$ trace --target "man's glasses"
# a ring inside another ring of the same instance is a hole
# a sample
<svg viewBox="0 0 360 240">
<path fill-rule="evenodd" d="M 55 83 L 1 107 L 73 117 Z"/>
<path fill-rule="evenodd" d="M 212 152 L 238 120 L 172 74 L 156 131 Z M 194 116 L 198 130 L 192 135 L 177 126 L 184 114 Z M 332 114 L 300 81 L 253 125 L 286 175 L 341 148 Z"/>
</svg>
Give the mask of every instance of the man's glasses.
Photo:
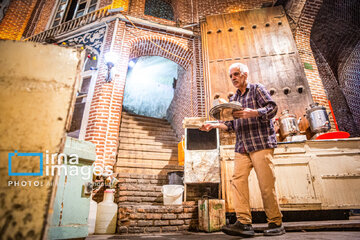
<svg viewBox="0 0 360 240">
<path fill-rule="evenodd" d="M 233 75 L 237 77 L 238 76 L 240 76 L 240 72 L 235 72 L 234 74 L 230 74 L 230 78 L 234 77 L 233 76 Z"/>
</svg>

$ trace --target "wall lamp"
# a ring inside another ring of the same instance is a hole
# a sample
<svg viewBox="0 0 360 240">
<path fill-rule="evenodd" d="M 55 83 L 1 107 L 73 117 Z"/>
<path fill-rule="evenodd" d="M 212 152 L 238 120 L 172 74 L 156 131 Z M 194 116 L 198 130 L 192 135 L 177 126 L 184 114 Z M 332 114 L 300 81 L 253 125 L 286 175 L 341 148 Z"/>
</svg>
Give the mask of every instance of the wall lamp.
<svg viewBox="0 0 360 240">
<path fill-rule="evenodd" d="M 104 57 L 105 59 L 105 63 L 107 66 L 107 70 L 106 79 L 105 79 L 108 83 L 112 81 L 113 77 L 113 72 L 112 68 L 114 67 L 116 60 L 116 55 L 112 52 L 107 52 Z"/>
</svg>

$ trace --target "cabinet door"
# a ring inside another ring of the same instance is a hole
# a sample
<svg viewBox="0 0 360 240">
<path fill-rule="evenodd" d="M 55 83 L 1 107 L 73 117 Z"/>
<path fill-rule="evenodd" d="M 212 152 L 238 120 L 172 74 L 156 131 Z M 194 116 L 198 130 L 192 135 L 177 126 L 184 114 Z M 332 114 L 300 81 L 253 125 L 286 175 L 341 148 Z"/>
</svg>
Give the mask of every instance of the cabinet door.
<svg viewBox="0 0 360 240">
<path fill-rule="evenodd" d="M 86 181 L 91 181 L 88 179 L 83 179 L 81 173 L 81 168 L 89 168 L 88 171 L 92 172 L 91 166 L 73 165 L 62 165 L 61 172 L 59 179 L 57 190 L 54 202 L 54 210 L 48 234 L 49 239 L 79 238 L 88 236 L 88 229 L 87 220 L 89 212 L 90 200 L 90 195 L 84 195 L 83 190 L 83 186 Z M 74 167 L 78 169 L 78 174 L 75 174 Z M 65 175 L 65 167 L 67 172 Z"/>
<path fill-rule="evenodd" d="M 283 159 L 279 158 L 275 158 L 274 161 L 275 169 L 275 173 L 277 178 L 276 185 L 277 193 L 279 201 L 280 206 L 284 208 L 302 208 L 301 205 L 309 207 L 309 205 L 314 205 L 314 208 L 320 207 L 321 202 L 319 201 L 314 189 L 313 180 L 313 176 L 309 164 L 310 159 L 302 158 L 298 158 L 292 157 Z"/>
<path fill-rule="evenodd" d="M 305 159 L 290 157 L 280 158 L 276 158 L 273 160 L 276 179 L 276 189 L 281 209 L 295 210 L 296 209 L 319 209 L 321 204 L 316 195 L 313 184 L 313 179 L 309 165 L 309 161 Z M 232 175 L 233 175 L 234 163 L 233 159 L 229 158 L 222 158 L 222 165 L 223 197 L 226 201 L 226 206 L 227 212 L 233 212 L 232 193 L 233 187 L 231 183 Z M 252 211 L 263 211 L 263 204 L 259 187 L 255 171 L 252 170 L 249 177 L 249 184 L 250 204 Z"/>
</svg>

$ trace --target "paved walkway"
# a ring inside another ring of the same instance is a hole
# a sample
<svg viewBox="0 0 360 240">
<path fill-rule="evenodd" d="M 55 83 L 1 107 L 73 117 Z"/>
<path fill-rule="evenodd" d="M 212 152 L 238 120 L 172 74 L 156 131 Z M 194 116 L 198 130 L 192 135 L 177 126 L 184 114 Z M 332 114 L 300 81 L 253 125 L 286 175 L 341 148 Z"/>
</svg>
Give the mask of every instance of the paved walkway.
<svg viewBox="0 0 360 240">
<path fill-rule="evenodd" d="M 220 232 L 214 233 L 192 233 L 188 233 L 172 234 L 154 234 L 150 235 L 146 234 L 136 235 L 93 235 L 86 238 L 86 240 L 102 240 L 104 239 L 115 240 L 119 239 L 124 240 L 146 239 L 147 240 L 180 240 L 184 239 L 195 240 L 215 240 L 222 239 L 220 240 L 233 239 L 242 239 L 239 237 L 234 237 L 226 235 Z M 257 233 L 253 239 L 258 240 L 287 240 L 291 239 L 296 240 L 349 240 L 360 239 L 360 231 L 345 231 L 347 232 L 339 231 L 321 231 L 317 232 L 289 232 L 284 235 L 273 237 L 266 237 L 261 234 Z"/>
</svg>

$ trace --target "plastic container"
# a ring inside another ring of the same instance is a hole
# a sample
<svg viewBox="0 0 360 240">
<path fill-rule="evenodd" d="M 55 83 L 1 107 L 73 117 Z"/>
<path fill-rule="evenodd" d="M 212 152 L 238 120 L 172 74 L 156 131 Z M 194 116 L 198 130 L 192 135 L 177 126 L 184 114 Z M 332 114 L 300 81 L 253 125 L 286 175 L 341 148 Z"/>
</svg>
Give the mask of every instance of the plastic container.
<svg viewBox="0 0 360 240">
<path fill-rule="evenodd" d="M 104 191 L 104 200 L 100 203 L 98 204 L 97 209 L 95 232 L 97 234 L 111 234 L 115 233 L 116 229 L 117 212 L 118 206 L 114 202 L 114 194 L 115 190 L 113 189 L 109 189 Z"/>
<path fill-rule="evenodd" d="M 173 172 L 168 172 L 168 177 L 169 185 L 183 185 L 183 180 L 184 172 L 182 171 L 177 171 Z"/>
<path fill-rule="evenodd" d="M 178 145 L 178 162 L 179 166 L 184 166 L 184 153 L 185 139 L 181 139 L 183 140 L 179 142 Z"/>
<path fill-rule="evenodd" d="M 183 196 L 184 186 L 182 185 L 163 185 L 162 188 L 163 197 L 164 205 L 181 205 Z"/>
<path fill-rule="evenodd" d="M 92 199 L 92 194 L 91 196 L 90 205 L 88 219 L 88 234 L 94 234 L 95 232 L 96 219 L 97 211 L 97 202 Z"/>
</svg>

